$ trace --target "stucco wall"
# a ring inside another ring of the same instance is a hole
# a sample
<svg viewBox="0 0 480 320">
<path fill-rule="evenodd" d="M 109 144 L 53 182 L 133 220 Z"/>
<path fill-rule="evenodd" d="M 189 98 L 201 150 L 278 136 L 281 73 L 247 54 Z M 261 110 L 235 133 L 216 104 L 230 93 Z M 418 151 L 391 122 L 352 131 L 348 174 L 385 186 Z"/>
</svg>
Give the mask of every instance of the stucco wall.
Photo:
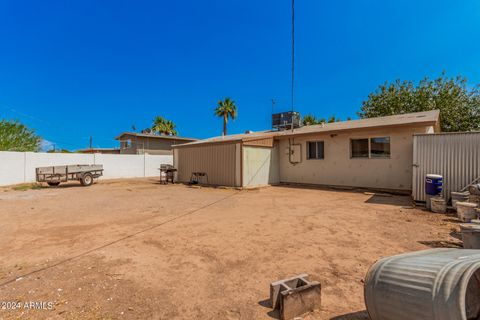
<svg viewBox="0 0 480 320">
<path fill-rule="evenodd" d="M 249 146 L 243 146 L 243 187 L 249 187 L 262 186 L 279 183 L 278 151 L 278 145 L 275 143 L 273 148 L 269 147 Z"/>
<path fill-rule="evenodd" d="M 431 131 L 432 127 L 400 127 L 394 128 L 390 127 L 386 129 L 359 130 L 334 134 L 316 134 L 294 138 L 292 143 L 300 144 L 302 153 L 301 162 L 294 165 L 289 162 L 288 150 L 289 140 L 284 138 L 279 141 L 279 160 L 280 182 L 362 187 L 384 189 L 411 190 L 412 186 L 413 144 L 413 133 L 427 133 Z M 350 158 L 350 139 L 377 137 L 386 137 L 390 137 L 391 157 L 386 159 Z M 324 159 L 318 159 L 307 160 L 306 154 L 307 150 L 306 141 L 324 141 Z"/>
<path fill-rule="evenodd" d="M 104 174 L 103 178 L 122 178 L 145 177 L 151 177 L 159 175 L 159 168 L 162 163 L 169 164 L 173 164 L 173 157 L 167 155 L 163 156 L 157 155 L 122 155 L 100 154 L 80 154 L 44 153 L 22 152 L 0 152 L 0 185 L 6 185 L 23 183 L 35 181 L 35 168 L 45 166 L 76 164 L 102 164 L 104 168 Z"/>
</svg>

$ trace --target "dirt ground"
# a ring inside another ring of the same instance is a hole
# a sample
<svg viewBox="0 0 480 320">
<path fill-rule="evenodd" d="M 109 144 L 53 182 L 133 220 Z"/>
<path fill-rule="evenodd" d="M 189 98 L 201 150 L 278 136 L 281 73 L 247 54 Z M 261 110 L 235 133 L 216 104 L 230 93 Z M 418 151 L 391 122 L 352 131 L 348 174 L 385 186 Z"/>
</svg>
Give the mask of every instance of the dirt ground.
<svg viewBox="0 0 480 320">
<path fill-rule="evenodd" d="M 102 181 L 90 187 L 81 187 L 76 184 L 38 190 L 16 191 L 9 188 L 0 188 L 0 301 L 6 309 L 0 309 L 0 318 L 43 319 L 271 319 L 277 316 L 267 305 L 270 282 L 302 273 L 307 273 L 322 284 L 322 309 L 302 318 L 307 319 L 367 319 L 363 298 L 363 279 L 370 265 L 382 257 L 409 251 L 442 246 L 453 247 L 461 245 L 458 235 L 458 224 L 451 216 L 428 213 L 419 208 L 411 208 L 410 197 L 373 195 L 362 192 L 290 187 L 284 186 L 245 191 L 191 187 L 183 185 L 161 185 L 151 179 Z"/>
</svg>

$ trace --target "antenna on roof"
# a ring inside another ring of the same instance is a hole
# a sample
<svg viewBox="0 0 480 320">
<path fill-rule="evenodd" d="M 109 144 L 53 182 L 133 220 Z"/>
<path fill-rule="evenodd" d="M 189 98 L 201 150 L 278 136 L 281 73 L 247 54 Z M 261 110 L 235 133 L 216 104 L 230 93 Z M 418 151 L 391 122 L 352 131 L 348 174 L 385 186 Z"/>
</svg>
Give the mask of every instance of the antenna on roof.
<svg viewBox="0 0 480 320">
<path fill-rule="evenodd" d="M 294 18 L 295 18 L 294 4 L 295 0 L 292 0 L 292 17 L 291 22 L 292 26 L 291 39 L 292 50 L 291 57 L 292 58 L 291 63 L 291 108 L 292 114 L 294 111 L 294 60 L 295 62 L 294 56 L 295 50 L 294 52 L 295 28 L 295 22 Z M 292 133 L 294 128 L 292 121 L 292 127 L 291 125 Z"/>
</svg>

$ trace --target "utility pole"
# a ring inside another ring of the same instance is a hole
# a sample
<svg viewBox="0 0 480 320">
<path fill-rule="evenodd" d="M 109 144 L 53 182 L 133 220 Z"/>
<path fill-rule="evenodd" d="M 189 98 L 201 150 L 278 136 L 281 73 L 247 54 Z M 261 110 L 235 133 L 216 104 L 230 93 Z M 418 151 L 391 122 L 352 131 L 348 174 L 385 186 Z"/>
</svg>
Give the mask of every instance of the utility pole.
<svg viewBox="0 0 480 320">
<path fill-rule="evenodd" d="M 90 141 L 89 146 L 90 144 L 90 150 L 92 150 L 92 136 L 90 136 Z"/>
</svg>

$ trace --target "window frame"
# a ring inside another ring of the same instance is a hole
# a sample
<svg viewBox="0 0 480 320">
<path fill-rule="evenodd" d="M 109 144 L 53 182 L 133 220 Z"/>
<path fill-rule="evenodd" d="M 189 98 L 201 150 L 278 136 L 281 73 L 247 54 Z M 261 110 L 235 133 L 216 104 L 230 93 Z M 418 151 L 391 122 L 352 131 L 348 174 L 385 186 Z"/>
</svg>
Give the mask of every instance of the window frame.
<svg viewBox="0 0 480 320">
<path fill-rule="evenodd" d="M 369 140 L 369 158 L 374 159 L 390 159 L 391 157 L 391 137 L 389 136 L 376 136 L 374 137 L 370 137 Z M 388 156 L 372 156 L 372 150 L 371 146 L 372 142 L 372 139 L 388 139 L 388 146 L 389 144 L 388 152 L 389 150 Z"/>
<path fill-rule="evenodd" d="M 350 159 L 370 159 L 370 138 L 366 137 L 368 138 L 350 138 Z M 354 156 L 353 153 L 353 146 L 352 144 L 354 140 L 367 140 L 367 156 Z"/>
<path fill-rule="evenodd" d="M 325 141 L 323 140 L 315 140 L 311 141 L 306 141 L 306 159 L 309 160 L 324 160 L 325 158 Z M 315 143 L 316 147 L 316 156 L 315 158 L 311 158 L 310 155 L 310 143 Z M 318 156 L 318 144 L 321 143 L 322 145 L 322 156 L 320 159 Z"/>
<path fill-rule="evenodd" d="M 391 159 L 391 154 L 392 150 L 391 145 L 392 145 L 391 141 L 391 136 L 371 136 L 369 137 L 350 138 L 350 147 L 349 145 L 350 151 L 350 159 Z M 389 148 L 389 152 L 388 156 L 372 156 L 372 151 L 371 144 L 372 144 L 371 140 L 374 139 L 378 139 L 380 138 L 388 138 Z M 353 155 L 353 151 L 352 142 L 355 140 L 367 140 L 368 142 L 368 156 L 366 157 L 354 157 Z"/>
<path fill-rule="evenodd" d="M 130 149 L 132 146 L 132 140 L 130 139 L 126 139 L 122 141 L 124 143 L 121 143 L 122 147 L 121 149 Z"/>
</svg>

